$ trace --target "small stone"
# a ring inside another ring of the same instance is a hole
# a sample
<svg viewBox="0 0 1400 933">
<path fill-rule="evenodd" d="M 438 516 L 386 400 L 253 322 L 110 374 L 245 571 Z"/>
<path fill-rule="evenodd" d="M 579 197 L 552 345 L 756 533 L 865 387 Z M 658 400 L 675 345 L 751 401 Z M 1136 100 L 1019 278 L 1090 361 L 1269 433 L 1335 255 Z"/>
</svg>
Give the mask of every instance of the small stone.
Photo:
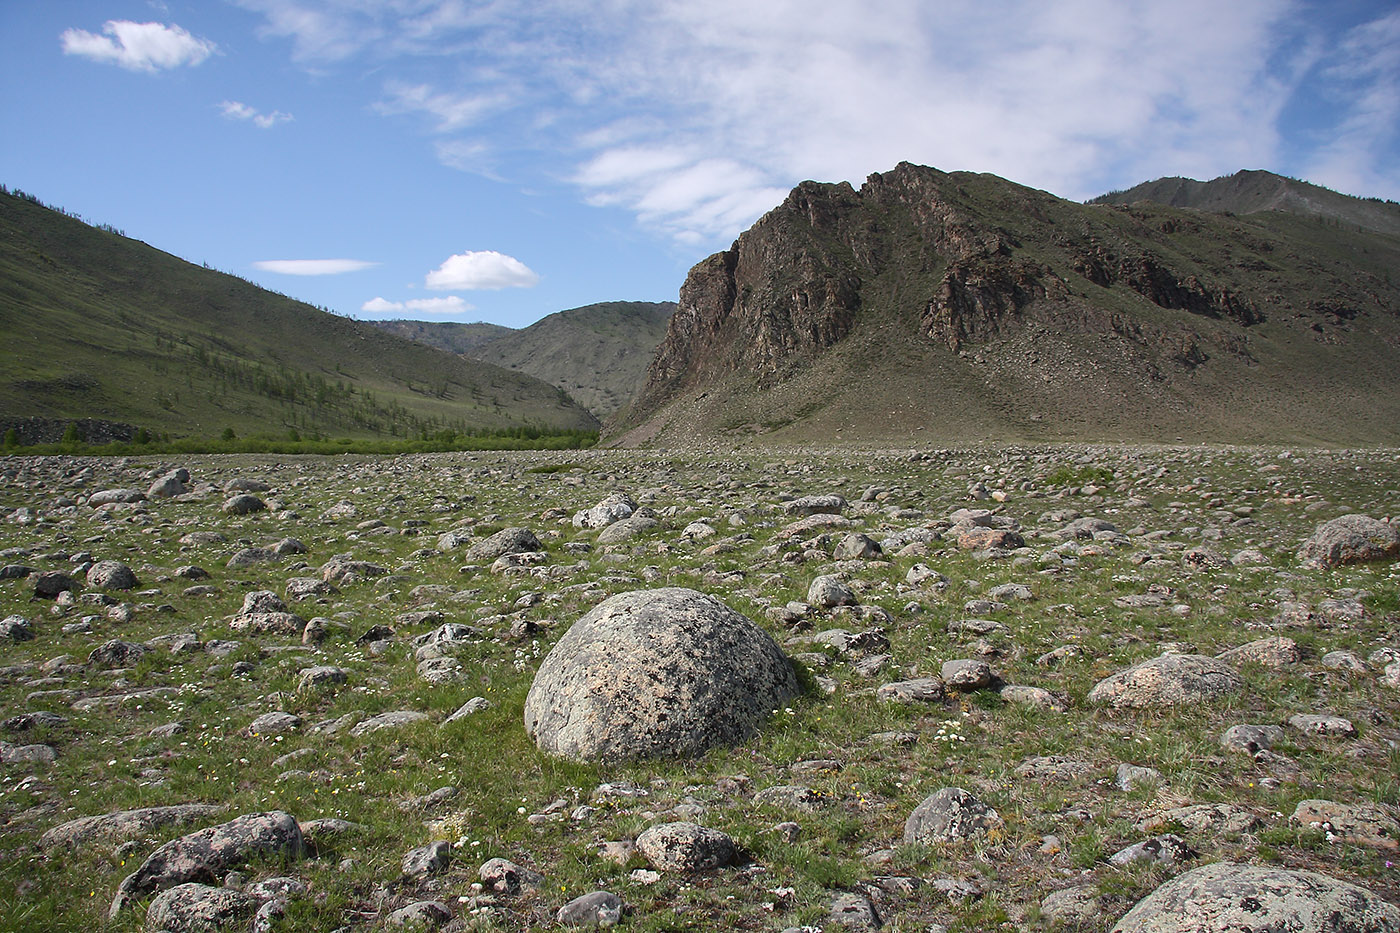
<svg viewBox="0 0 1400 933">
<path fill-rule="evenodd" d="M 1150 861 L 1171 864 L 1178 863 L 1195 857 L 1197 853 L 1193 850 L 1179 837 L 1172 834 L 1165 834 L 1128 846 L 1109 857 L 1108 861 L 1112 864 L 1121 867 L 1135 862 Z"/>
<path fill-rule="evenodd" d="M 556 921 L 567 926 L 591 926 L 608 927 L 615 926 L 620 920 L 626 907 L 620 897 L 608 891 L 595 891 L 571 900 L 560 908 L 556 915 Z"/>
<path fill-rule="evenodd" d="M 406 853 L 402 860 L 402 876 L 409 879 L 420 879 L 444 871 L 451 860 L 451 844 L 445 840 L 437 840 L 427 845 L 413 849 Z"/>
<path fill-rule="evenodd" d="M 637 837 L 637 847 L 653 866 L 659 871 L 700 871 L 732 864 L 739 853 L 732 839 L 725 833 L 686 822 L 676 822 L 652 826 Z"/>
<path fill-rule="evenodd" d="M 1296 714 L 1288 718 L 1288 723 L 1292 728 L 1309 735 L 1332 737 L 1353 738 L 1358 734 L 1355 726 L 1348 720 L 1339 716 L 1312 714 Z"/>
<path fill-rule="evenodd" d="M 1116 771 L 1115 784 L 1119 789 L 1128 792 L 1144 787 L 1162 784 L 1163 778 L 1160 772 L 1153 768 L 1138 766 L 1127 763 L 1120 763 Z"/>
<path fill-rule="evenodd" d="M 973 659 L 957 659 L 944 662 L 941 667 L 941 678 L 946 686 L 961 692 L 972 692 L 992 685 L 996 679 L 989 665 L 982 661 Z"/>
<path fill-rule="evenodd" d="M 929 844 L 943 842 L 953 842 L 1001 830 L 1004 824 L 996 811 L 962 788 L 948 787 L 929 795 L 915 809 L 905 823 L 904 838 L 905 843 Z"/>
</svg>

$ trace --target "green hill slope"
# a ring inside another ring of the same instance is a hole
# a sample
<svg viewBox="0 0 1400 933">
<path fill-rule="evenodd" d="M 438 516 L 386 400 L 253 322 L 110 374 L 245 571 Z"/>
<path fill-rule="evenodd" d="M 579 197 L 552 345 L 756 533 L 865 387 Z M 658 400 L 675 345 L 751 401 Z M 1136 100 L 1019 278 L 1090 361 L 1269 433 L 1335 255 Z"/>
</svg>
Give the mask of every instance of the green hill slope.
<svg viewBox="0 0 1400 933">
<path fill-rule="evenodd" d="M 367 322 L 387 332 L 455 354 L 467 354 L 482 345 L 515 332 L 513 328 L 484 322 L 429 322 L 410 320 L 384 320 Z"/>
<path fill-rule="evenodd" d="M 442 352 L 262 289 L 236 277 L 196 266 L 134 240 L 84 223 L 27 198 L 0 191 L 0 422 L 36 419 L 59 423 L 86 418 L 137 426 L 172 436 L 215 436 L 222 432 L 365 437 L 414 437 L 446 430 L 465 432 L 531 425 L 551 429 L 592 429 L 597 421 L 562 392 L 533 378 Z"/>
<path fill-rule="evenodd" d="M 534 376 L 560 388 L 601 419 L 623 407 L 642 386 L 647 367 L 665 333 L 675 302 L 617 302 L 594 304 L 554 313 L 520 330 L 481 323 L 428 323 L 416 321 L 375 321 L 381 328 L 428 344 L 464 354 L 472 358 Z"/>
</svg>

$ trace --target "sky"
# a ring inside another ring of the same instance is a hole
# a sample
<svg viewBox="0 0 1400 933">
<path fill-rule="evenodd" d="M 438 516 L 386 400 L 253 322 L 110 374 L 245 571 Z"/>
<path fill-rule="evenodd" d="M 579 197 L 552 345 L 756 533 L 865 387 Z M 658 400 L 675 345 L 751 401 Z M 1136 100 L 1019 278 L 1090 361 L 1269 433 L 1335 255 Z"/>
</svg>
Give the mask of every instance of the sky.
<svg viewBox="0 0 1400 933">
<path fill-rule="evenodd" d="M 674 300 L 690 266 L 731 242 L 802 180 L 855 183 L 904 161 L 996 175 L 1076 201 L 1171 174 L 1206 180 L 1243 169 L 1266 169 L 1358 195 L 1400 200 L 1400 3 L 1354 0 L 412 0 L 0 0 L 0 183 L 186 258 L 351 317 L 484 321 L 520 328 L 552 312 L 608 300 Z"/>
</svg>

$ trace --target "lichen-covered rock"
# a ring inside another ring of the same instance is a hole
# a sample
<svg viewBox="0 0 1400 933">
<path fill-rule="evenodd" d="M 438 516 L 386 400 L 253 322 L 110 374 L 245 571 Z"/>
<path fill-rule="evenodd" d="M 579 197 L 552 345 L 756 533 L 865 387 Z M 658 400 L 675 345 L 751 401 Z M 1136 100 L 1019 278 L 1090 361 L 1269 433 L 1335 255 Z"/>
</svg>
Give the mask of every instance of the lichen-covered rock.
<svg viewBox="0 0 1400 933">
<path fill-rule="evenodd" d="M 113 919 L 127 903 L 134 899 L 188 882 L 216 880 L 231 868 L 257 857 L 301 857 L 304 852 L 304 842 L 297 821 L 282 810 L 242 816 L 223 824 L 188 834 L 165 844 L 153 852 L 136 871 L 121 881 L 109 914 Z"/>
<path fill-rule="evenodd" d="M 1400 526 L 1355 514 L 1340 517 L 1321 524 L 1299 550 L 1298 556 L 1305 566 L 1325 569 L 1341 565 L 1400 558 Z"/>
<path fill-rule="evenodd" d="M 1199 655 L 1164 655 L 1136 665 L 1102 680 L 1089 692 L 1089 702 L 1119 708 L 1145 708 L 1183 705 L 1206 701 L 1239 692 L 1244 686 L 1237 672 L 1223 661 Z"/>
<path fill-rule="evenodd" d="M 66 847 L 75 848 L 95 842 L 112 842 L 143 837 L 163 828 L 185 825 L 209 818 L 223 809 L 216 805 L 196 803 L 135 809 L 79 818 L 55 826 L 44 833 L 40 840 L 40 847 L 47 849 Z"/>
<path fill-rule="evenodd" d="M 222 933 L 227 930 L 245 930 L 263 903 L 263 899 L 232 889 L 191 882 L 177 885 L 162 892 L 151 902 L 146 919 L 146 929 L 152 933 Z"/>
<path fill-rule="evenodd" d="M 1313 872 L 1221 862 L 1189 871 L 1165 883 L 1135 905 L 1113 928 L 1113 933 L 1341 933 L 1399 933 L 1400 911 L 1369 890 Z"/>
<path fill-rule="evenodd" d="M 922 801 L 906 820 L 903 839 L 907 843 L 927 844 L 958 841 L 1001 829 L 1004 823 L 995 810 L 961 787 L 948 787 L 939 790 Z"/>
<path fill-rule="evenodd" d="M 1230 664 L 1238 664 L 1250 662 L 1271 668 L 1280 668 L 1295 664 L 1302 660 L 1302 651 L 1293 639 L 1283 636 L 1273 636 L 1247 643 L 1220 653 L 1217 658 Z"/>
<path fill-rule="evenodd" d="M 581 760 L 615 760 L 654 756 L 681 757 L 699 755 L 710 748 L 741 742 L 799 690 L 792 665 L 771 637 L 751 621 L 712 597 L 682 587 L 617 594 L 601 603 L 572 626 L 541 664 L 525 701 L 524 720 L 527 731 L 544 751 Z"/>
<path fill-rule="evenodd" d="M 542 551 L 543 547 L 534 533 L 525 527 L 510 527 L 496 533 L 470 546 L 465 553 L 465 559 L 474 562 L 489 562 L 507 554 L 534 552 Z"/>
<path fill-rule="evenodd" d="M 1391 850 L 1400 849 L 1400 824 L 1393 809 L 1381 804 L 1363 803 L 1350 804 L 1322 799 L 1307 799 L 1299 802 L 1290 818 L 1291 822 L 1306 828 L 1317 829 L 1327 834 L 1329 840 L 1336 840 Z"/>
<path fill-rule="evenodd" d="M 720 831 L 703 827 L 689 822 L 673 822 L 653 826 L 641 833 L 636 840 L 637 847 L 657 871 L 700 871 L 730 865 L 737 859 L 738 851 L 731 837 Z"/>
</svg>

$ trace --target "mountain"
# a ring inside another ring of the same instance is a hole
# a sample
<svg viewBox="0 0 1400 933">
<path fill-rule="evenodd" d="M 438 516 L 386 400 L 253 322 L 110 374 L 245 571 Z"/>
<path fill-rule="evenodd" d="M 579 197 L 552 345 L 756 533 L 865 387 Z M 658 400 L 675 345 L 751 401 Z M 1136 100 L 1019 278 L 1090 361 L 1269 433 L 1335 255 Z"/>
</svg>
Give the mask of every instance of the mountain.
<svg viewBox="0 0 1400 933">
<path fill-rule="evenodd" d="M 758 437 L 772 443 L 847 442 L 921 443 L 1046 440 L 1394 443 L 1400 440 L 1400 238 L 1296 213 L 1213 214 L 1150 203 L 1081 205 L 989 175 L 944 172 L 905 163 L 861 186 L 805 182 L 726 249 L 693 267 L 639 397 L 604 426 L 605 441 L 616 444 L 683 444 Z"/>
<path fill-rule="evenodd" d="M 648 363 L 666 332 L 667 324 L 675 308 L 675 302 L 605 302 L 557 312 L 519 330 L 487 324 L 428 323 L 411 321 L 382 321 L 375 324 L 395 333 L 503 367 L 532 375 L 560 388 L 602 419 L 625 405 L 641 387 Z"/>
<path fill-rule="evenodd" d="M 1130 204 L 1140 201 L 1151 201 L 1175 207 L 1240 214 L 1252 214 L 1268 211 L 1282 211 L 1325 218 L 1371 231 L 1400 235 L 1400 204 L 1373 198 L 1363 199 L 1341 194 L 1323 187 L 1261 170 L 1245 170 L 1207 182 L 1179 177 L 1168 177 L 1141 184 L 1125 191 L 1113 192 L 1091 200 L 1089 204 Z"/>
<path fill-rule="evenodd" d="M 106 228 L 98 229 L 30 198 L 0 190 L 0 427 L 17 427 L 38 441 L 74 420 L 120 438 L 138 426 L 163 435 L 213 436 L 224 432 L 343 437 L 413 437 L 445 430 L 499 429 L 530 425 L 553 429 L 592 429 L 597 420 L 555 388 L 534 378 L 442 352 L 262 289 L 240 278 L 196 266 Z"/>
</svg>

